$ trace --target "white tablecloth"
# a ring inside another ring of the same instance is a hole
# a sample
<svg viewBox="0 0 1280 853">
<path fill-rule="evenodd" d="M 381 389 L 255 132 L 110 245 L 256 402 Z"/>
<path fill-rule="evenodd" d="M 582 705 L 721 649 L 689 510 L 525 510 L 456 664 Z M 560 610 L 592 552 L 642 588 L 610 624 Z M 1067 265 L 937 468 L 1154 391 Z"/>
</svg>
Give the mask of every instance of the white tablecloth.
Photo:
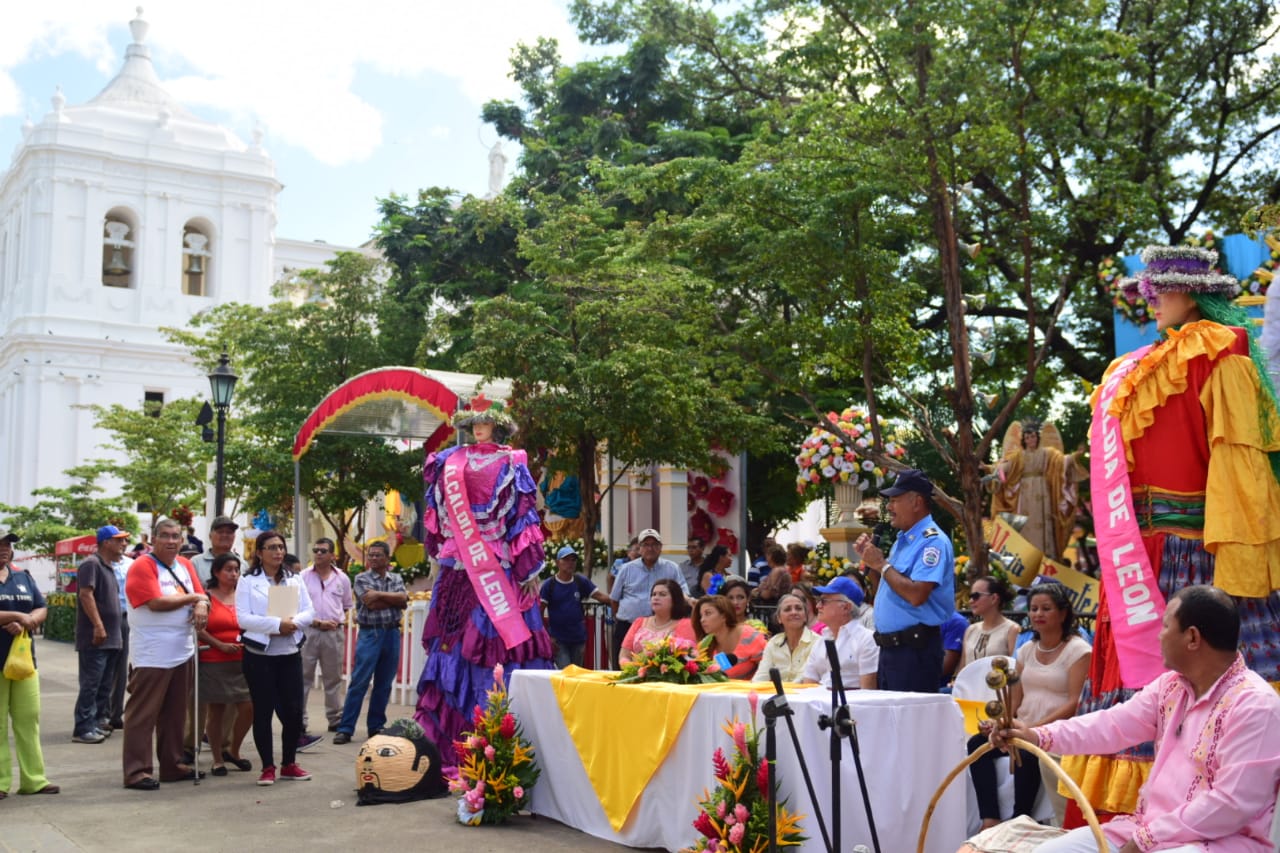
<svg viewBox="0 0 1280 853">
<path fill-rule="evenodd" d="M 697 698 L 671 751 L 652 778 L 620 833 L 614 832 L 592 788 L 575 745 L 564 724 L 549 671 L 514 671 L 510 690 L 512 706 L 535 750 L 542 775 L 532 792 L 532 810 L 599 838 L 635 847 L 660 847 L 674 852 L 693 843 L 698 835 L 691 825 L 703 790 L 714 787 L 711 755 L 717 745 L 730 754 L 733 745 L 720 726 L 736 714 L 745 721 L 751 712 L 745 694 L 706 693 Z M 882 853 L 913 853 L 928 801 L 946 774 L 964 758 L 966 739 L 961 712 L 949 696 L 853 690 L 849 696 Z M 789 694 L 797 732 L 829 830 L 832 821 L 829 734 L 817 726 L 819 714 L 830 713 L 830 692 L 819 687 Z M 810 839 L 800 850 L 815 853 L 825 849 L 784 720 L 777 721 L 779 798 L 789 800 L 788 810 L 806 815 L 801 828 Z M 965 839 L 965 794 L 962 780 L 951 784 L 931 819 L 927 848 L 930 853 L 954 853 Z M 841 763 L 842 815 L 841 850 L 848 851 L 857 843 L 872 845 L 851 752 L 846 741 Z M 645 733 L 630 731 L 626 720 L 618 720 L 616 744 L 623 749 L 628 738 L 643 737 Z M 763 718 L 760 714 L 761 752 L 764 747 Z"/>
</svg>

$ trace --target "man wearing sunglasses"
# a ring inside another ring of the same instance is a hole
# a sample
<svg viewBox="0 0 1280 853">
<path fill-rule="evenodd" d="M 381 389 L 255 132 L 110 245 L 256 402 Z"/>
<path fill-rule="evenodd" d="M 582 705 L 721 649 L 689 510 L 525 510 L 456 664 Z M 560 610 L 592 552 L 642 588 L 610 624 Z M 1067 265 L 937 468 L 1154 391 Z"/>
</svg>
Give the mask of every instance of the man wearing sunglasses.
<svg viewBox="0 0 1280 853">
<path fill-rule="evenodd" d="M 303 737 L 307 737 L 308 721 L 307 704 L 317 664 L 320 670 L 325 697 L 325 710 L 329 732 L 336 732 L 343 708 L 342 658 L 344 638 L 343 628 L 348 612 L 353 606 L 351 584 L 346 574 L 335 566 L 335 544 L 330 538 L 319 538 L 312 548 L 313 563 L 301 576 L 315 608 L 315 616 L 302 649 L 303 691 Z"/>
</svg>

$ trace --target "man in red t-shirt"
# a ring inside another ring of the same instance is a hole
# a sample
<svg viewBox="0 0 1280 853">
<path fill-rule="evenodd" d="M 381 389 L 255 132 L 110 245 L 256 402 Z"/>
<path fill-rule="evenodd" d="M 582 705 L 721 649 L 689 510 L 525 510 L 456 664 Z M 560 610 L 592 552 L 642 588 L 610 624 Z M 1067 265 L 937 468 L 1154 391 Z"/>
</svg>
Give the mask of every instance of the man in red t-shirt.
<svg viewBox="0 0 1280 853">
<path fill-rule="evenodd" d="M 135 560 L 128 573 L 126 583 L 131 632 L 130 655 L 133 664 L 125 720 L 123 755 L 124 787 L 139 790 L 156 790 L 161 783 L 194 779 L 195 768 L 183 763 L 183 727 L 187 709 L 187 695 L 193 680 L 194 631 L 205 628 L 210 605 L 192 564 L 177 554 L 184 540 L 182 528 L 174 521 L 162 517 L 154 527 L 154 551 Z M 153 758 L 159 758 L 159 779 L 155 776 Z M 156 756 L 152 751 L 153 739 L 156 744 Z"/>
</svg>

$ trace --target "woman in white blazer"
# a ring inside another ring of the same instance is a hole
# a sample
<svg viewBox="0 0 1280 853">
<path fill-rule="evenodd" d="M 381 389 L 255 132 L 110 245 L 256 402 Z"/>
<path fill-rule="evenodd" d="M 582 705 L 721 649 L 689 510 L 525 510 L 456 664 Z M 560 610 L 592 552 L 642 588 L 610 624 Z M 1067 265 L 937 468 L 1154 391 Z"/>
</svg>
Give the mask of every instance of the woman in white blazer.
<svg viewBox="0 0 1280 853">
<path fill-rule="evenodd" d="M 236 589 L 236 612 L 244 648 L 243 669 L 253 703 L 253 732 L 263 769 L 257 784 L 273 785 L 277 778 L 295 781 L 308 781 L 312 777 L 295 762 L 296 749 L 302 730 L 303 706 L 303 681 L 300 646 L 304 640 L 304 630 L 311 624 L 314 614 L 309 595 L 299 576 L 289 572 L 283 565 L 287 547 L 283 536 L 275 531 L 263 531 L 257 538 L 250 570 L 239 582 Z M 282 760 L 278 773 L 273 756 L 272 714 L 280 719 L 282 727 Z M 294 610 L 294 616 L 269 615 L 272 588 L 297 589 L 280 596 L 285 610 Z M 296 594 L 296 609 L 291 606 Z"/>
</svg>

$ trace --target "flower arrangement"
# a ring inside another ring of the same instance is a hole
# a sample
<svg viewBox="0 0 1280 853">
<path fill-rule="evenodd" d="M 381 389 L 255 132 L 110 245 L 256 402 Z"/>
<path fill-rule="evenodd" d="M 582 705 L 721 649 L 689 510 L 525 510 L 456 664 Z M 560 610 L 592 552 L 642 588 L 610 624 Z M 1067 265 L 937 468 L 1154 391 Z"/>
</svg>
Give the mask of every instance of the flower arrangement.
<svg viewBox="0 0 1280 853">
<path fill-rule="evenodd" d="M 695 844 L 680 852 L 709 851 L 716 853 L 761 853 L 769 849 L 768 822 L 769 765 L 761 755 L 758 730 L 754 723 L 759 695 L 752 692 L 749 696 L 753 722 L 747 725 L 735 718 L 722 728 L 733 740 L 733 757 L 726 756 L 723 748 L 717 747 L 712 758 L 717 786 L 714 792 L 704 791 L 693 826 L 702 834 Z M 801 832 L 799 823 L 801 816 L 789 813 L 784 803 L 778 803 L 776 819 L 777 843 L 779 847 L 800 846 L 807 839 Z"/>
<path fill-rule="evenodd" d="M 1099 264 L 1097 274 L 1099 280 L 1103 282 L 1110 292 L 1114 308 L 1132 323 L 1141 327 L 1152 320 L 1153 316 L 1149 304 L 1136 292 L 1129 294 L 1121 286 L 1120 282 L 1125 278 L 1125 274 L 1112 257 L 1106 257 Z"/>
<path fill-rule="evenodd" d="M 842 557 L 822 556 L 815 551 L 811 551 L 808 558 L 809 572 L 812 581 L 816 583 L 826 583 L 838 576 L 854 574 L 856 570 L 856 564 L 850 560 Z"/>
<path fill-rule="evenodd" d="M 585 544 L 583 539 L 579 537 L 565 537 L 567 538 L 544 539 L 543 543 L 544 557 L 544 562 L 538 574 L 540 579 L 546 579 L 556 573 L 556 555 L 560 549 L 567 545 L 572 547 L 579 556 L 579 571 L 590 574 L 590 570 L 584 567 L 580 562 L 585 552 Z M 603 539 L 596 538 L 594 545 L 593 556 L 594 569 L 606 569 L 605 559 L 609 548 Z M 624 549 L 622 556 L 626 557 Z"/>
<path fill-rule="evenodd" d="M 629 683 L 660 682 L 680 684 L 697 684 L 727 681 L 727 677 L 703 650 L 687 639 L 668 636 L 645 644 L 642 651 L 633 656 L 629 662 L 623 665 L 620 674 L 612 679 L 615 684 Z"/>
<path fill-rule="evenodd" d="M 457 818 L 463 825 L 499 824 L 528 804 L 531 790 L 540 774 L 530 742 L 522 736 L 522 729 L 510 710 L 510 702 L 506 692 L 502 664 L 497 664 L 493 671 L 493 686 L 487 693 L 487 707 L 476 706 L 473 715 L 473 730 L 464 733 L 454 746 L 459 759 L 458 776 L 450 782 L 450 791 L 462 795 L 458 802 Z"/>
<path fill-rule="evenodd" d="M 836 428 L 834 431 L 815 426 L 801 445 L 795 460 L 798 470 L 796 481 L 798 493 L 815 495 L 827 483 L 852 483 L 863 491 L 883 485 L 887 471 L 867 456 L 867 451 L 873 448 L 873 433 L 869 414 L 861 407 L 848 407 L 842 413 L 829 412 L 825 419 Z M 880 450 L 885 456 L 901 459 L 905 454 L 905 449 L 893 441 L 886 441 Z"/>
<path fill-rule="evenodd" d="M 191 526 L 194 518 L 193 511 L 185 504 L 173 508 L 169 514 L 169 518 L 175 521 L 184 528 Z"/>
</svg>

